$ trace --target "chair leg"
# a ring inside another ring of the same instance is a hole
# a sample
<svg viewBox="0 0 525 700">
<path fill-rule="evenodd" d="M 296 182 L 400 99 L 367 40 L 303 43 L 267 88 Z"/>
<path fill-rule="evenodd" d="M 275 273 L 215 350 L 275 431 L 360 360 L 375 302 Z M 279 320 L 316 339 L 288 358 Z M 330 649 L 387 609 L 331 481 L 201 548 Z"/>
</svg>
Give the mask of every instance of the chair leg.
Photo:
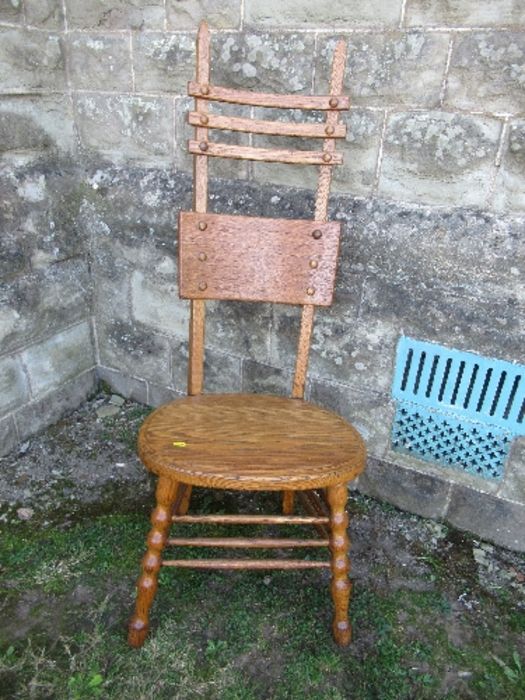
<svg viewBox="0 0 525 700">
<path fill-rule="evenodd" d="M 328 487 L 327 492 L 328 501 L 330 506 L 330 519 L 331 535 L 330 539 L 332 579 L 331 584 L 331 589 L 334 606 L 333 633 L 336 643 L 341 646 L 349 645 L 351 638 L 351 629 L 348 617 L 348 611 L 351 588 L 351 583 L 348 577 L 350 566 L 348 553 L 350 544 L 347 532 L 348 524 L 348 516 L 345 509 L 348 496 L 347 484 L 343 483 Z"/>
<path fill-rule="evenodd" d="M 294 507 L 295 493 L 294 491 L 283 491 L 282 494 L 283 498 L 282 499 L 282 511 L 284 515 L 292 515 L 294 511 Z"/>
<path fill-rule="evenodd" d="M 179 492 L 177 493 L 177 497 L 174 509 L 174 513 L 177 515 L 185 515 L 188 513 L 192 491 L 192 486 L 188 484 L 180 484 Z"/>
<path fill-rule="evenodd" d="M 148 632 L 149 611 L 154 599 L 157 588 L 158 576 L 161 565 L 161 554 L 165 544 L 170 526 L 173 507 L 179 483 L 161 475 L 158 482 L 156 492 L 156 505 L 151 517 L 152 526 L 147 539 L 147 550 L 142 562 L 142 573 L 137 582 L 137 593 L 135 613 L 129 624 L 128 635 L 128 643 L 133 647 L 140 647 L 144 642 Z"/>
</svg>

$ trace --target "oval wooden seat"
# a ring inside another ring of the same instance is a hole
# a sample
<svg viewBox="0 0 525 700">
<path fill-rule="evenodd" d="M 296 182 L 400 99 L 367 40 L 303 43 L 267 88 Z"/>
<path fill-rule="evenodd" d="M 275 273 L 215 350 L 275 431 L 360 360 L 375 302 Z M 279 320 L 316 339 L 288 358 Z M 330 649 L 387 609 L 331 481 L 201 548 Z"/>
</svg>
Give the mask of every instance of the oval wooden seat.
<svg viewBox="0 0 525 700">
<path fill-rule="evenodd" d="M 154 411 L 143 424 L 139 436 L 139 455 L 148 468 L 155 473 L 192 485 L 241 490 L 271 490 L 320 488 L 354 479 L 363 469 L 365 461 L 365 447 L 357 431 L 339 416 L 302 400 L 264 395 L 223 394 L 191 396 L 167 404 Z"/>
</svg>

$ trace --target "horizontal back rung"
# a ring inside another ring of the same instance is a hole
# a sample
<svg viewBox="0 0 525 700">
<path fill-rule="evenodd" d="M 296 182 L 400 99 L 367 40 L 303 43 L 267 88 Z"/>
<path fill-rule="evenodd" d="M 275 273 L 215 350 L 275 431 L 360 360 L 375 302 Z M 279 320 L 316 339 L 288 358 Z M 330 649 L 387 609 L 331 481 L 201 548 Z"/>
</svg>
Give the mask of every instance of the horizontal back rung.
<svg viewBox="0 0 525 700">
<path fill-rule="evenodd" d="M 215 86 L 208 84 L 201 84 L 191 80 L 188 84 L 188 95 L 202 99 L 252 106 L 312 110 L 349 110 L 350 101 L 347 95 L 324 95 L 320 96 L 259 93 Z"/>
<path fill-rule="evenodd" d="M 317 151 L 304 151 L 285 149 L 257 148 L 249 146 L 243 146 L 205 141 L 200 141 L 189 140 L 188 145 L 189 152 L 195 155 L 202 155 L 235 159 L 310 165 L 334 165 L 343 163 L 343 159 L 340 153 Z"/>
<path fill-rule="evenodd" d="M 282 570 L 299 569 L 330 568 L 331 564 L 327 561 L 323 561 L 272 559 L 259 560 L 253 559 L 185 559 L 181 560 L 163 560 L 162 566 L 171 566 L 181 568 L 210 569 L 236 569 L 240 570 L 247 569 L 259 570 L 272 569 Z"/>
<path fill-rule="evenodd" d="M 257 538 L 221 538 L 217 537 L 205 538 L 189 537 L 191 538 L 171 538 L 167 540 L 167 544 L 171 546 L 213 547 L 224 548 L 281 548 L 310 547 L 325 547 L 329 546 L 329 539 L 323 539 Z"/>
<path fill-rule="evenodd" d="M 261 120 L 246 118 L 190 112 L 188 116 L 189 124 L 199 127 L 213 128 L 237 132 L 309 138 L 344 138 L 346 134 L 346 125 L 342 124 L 330 125 L 320 123 L 316 124 Z"/>
</svg>

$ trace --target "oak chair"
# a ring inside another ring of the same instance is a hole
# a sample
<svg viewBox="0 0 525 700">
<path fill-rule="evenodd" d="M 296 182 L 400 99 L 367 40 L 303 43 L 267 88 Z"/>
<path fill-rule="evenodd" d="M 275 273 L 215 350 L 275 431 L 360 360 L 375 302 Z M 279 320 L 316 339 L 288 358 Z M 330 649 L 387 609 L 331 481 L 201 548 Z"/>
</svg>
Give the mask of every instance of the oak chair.
<svg viewBox="0 0 525 700">
<path fill-rule="evenodd" d="M 329 96 L 264 94 L 210 85 L 210 36 L 206 23 L 201 24 L 197 36 L 197 80 L 189 82 L 188 93 L 195 98 L 195 110 L 189 113 L 189 123 L 195 126 L 195 140 L 189 141 L 189 150 L 194 156 L 194 210 L 179 215 L 179 294 L 191 302 L 188 396 L 157 408 L 145 421 L 139 433 L 138 452 L 147 468 L 158 475 L 156 502 L 137 589 L 136 609 L 129 626 L 129 643 L 136 648 L 142 645 L 148 632 L 149 611 L 155 595 L 160 566 L 208 569 L 276 569 L 331 568 L 334 607 L 333 632 L 337 644 L 348 645 L 351 635 L 348 613 L 350 591 L 346 503 L 348 483 L 364 469 L 365 449 L 358 432 L 338 415 L 304 401 L 305 380 L 315 306 L 328 306 L 332 303 L 341 224 L 327 221 L 327 206 L 333 166 L 342 162 L 341 154 L 335 152 L 335 139 L 345 137 L 346 127 L 338 122 L 340 110 L 349 108 L 349 98 L 341 94 L 346 51 L 344 41 L 338 44 L 334 54 Z M 264 395 L 202 394 L 205 308 L 206 299 L 257 301 L 302 305 L 302 315 L 291 398 Z M 208 157 L 220 157 L 287 163 L 312 164 L 320 167 L 314 220 L 299 220 L 220 215 L 207 212 Z M 193 485 L 220 489 L 282 492 L 282 515 L 187 515 Z M 168 538 L 172 523 L 271 524 L 314 525 L 321 534 L 320 539 L 234 538 Z M 331 557 L 325 561 L 283 559 L 162 559 L 165 545 L 246 548 L 330 547 Z M 209 130 L 214 128 L 251 133 L 305 137 L 322 139 L 322 149 L 314 151 L 273 149 L 215 143 L 208 139 Z M 293 123 L 214 115 L 207 110 L 210 100 L 240 105 L 322 111 L 327 115 L 323 123 Z M 294 496 L 297 491 L 308 515 L 294 515 Z"/>
</svg>

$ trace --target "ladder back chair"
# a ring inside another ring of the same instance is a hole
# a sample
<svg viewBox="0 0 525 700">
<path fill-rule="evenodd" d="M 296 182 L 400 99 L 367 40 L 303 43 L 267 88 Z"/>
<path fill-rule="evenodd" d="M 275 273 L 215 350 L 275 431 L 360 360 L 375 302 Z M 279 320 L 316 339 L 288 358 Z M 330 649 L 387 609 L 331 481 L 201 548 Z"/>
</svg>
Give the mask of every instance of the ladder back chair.
<svg viewBox="0 0 525 700">
<path fill-rule="evenodd" d="M 189 123 L 195 126 L 195 138 L 188 143 L 194 157 L 194 210 L 179 214 L 179 294 L 191 302 L 188 396 L 157 408 L 144 422 L 139 433 L 138 452 L 147 468 L 158 475 L 156 502 L 138 584 L 135 613 L 129 624 L 129 644 L 141 647 L 149 630 L 149 611 L 155 595 L 160 566 L 208 569 L 276 569 L 331 568 L 331 589 L 334 606 L 333 633 L 337 644 L 348 645 L 351 635 L 348 613 L 350 591 L 346 503 L 348 483 L 364 469 L 365 447 L 357 431 L 338 415 L 304 401 L 305 380 L 315 306 L 328 306 L 332 303 L 341 224 L 327 221 L 328 198 L 333 166 L 342 162 L 341 154 L 335 152 L 335 139 L 345 137 L 346 127 L 338 121 L 340 111 L 349 108 L 349 98 L 341 94 L 346 53 L 345 42 L 338 43 L 334 55 L 329 96 L 264 94 L 210 85 L 210 34 L 204 21 L 197 32 L 197 80 L 189 82 L 188 93 L 195 98 L 195 110 L 189 113 Z M 246 300 L 302 305 L 302 315 L 291 397 L 235 394 L 203 394 L 203 372 L 205 300 Z M 220 215 L 207 212 L 208 157 L 218 157 L 316 165 L 320 167 L 314 220 L 299 220 Z M 282 515 L 187 515 L 193 485 L 220 489 L 282 492 Z M 321 534 L 320 539 L 234 538 L 169 538 L 170 527 L 176 523 L 277 524 L 314 525 Z M 162 555 L 165 545 L 246 548 L 329 547 L 330 557 L 325 561 L 294 559 L 164 559 Z M 263 134 L 319 138 L 323 147 L 314 151 L 264 148 L 216 143 L 208 140 L 209 128 Z M 216 115 L 207 111 L 210 100 L 240 105 L 322 111 L 327 115 L 323 123 L 295 123 Z M 294 492 L 298 492 L 308 515 L 294 515 Z"/>
</svg>

